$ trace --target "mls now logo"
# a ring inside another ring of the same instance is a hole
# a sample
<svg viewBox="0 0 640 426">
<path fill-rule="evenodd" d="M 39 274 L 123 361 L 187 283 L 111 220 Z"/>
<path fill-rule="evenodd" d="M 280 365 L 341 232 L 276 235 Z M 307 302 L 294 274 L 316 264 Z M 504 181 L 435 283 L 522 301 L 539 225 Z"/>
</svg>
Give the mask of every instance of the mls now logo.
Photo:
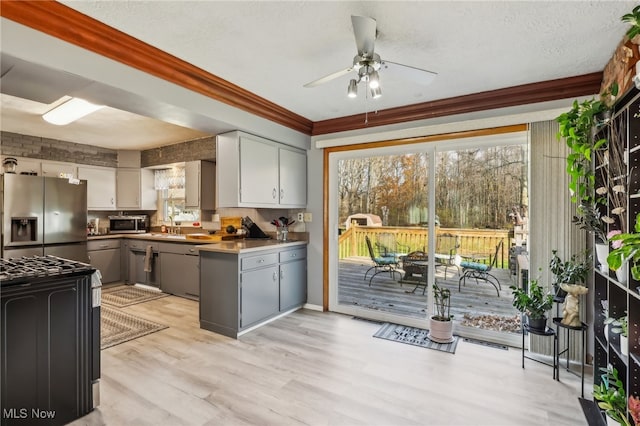
<svg viewBox="0 0 640 426">
<path fill-rule="evenodd" d="M 37 419 L 51 419 L 55 418 L 55 410 L 45 410 L 34 408 L 30 409 L 24 408 L 12 408 L 8 409 L 2 409 L 2 415 L 3 419 L 24 419 L 28 418 Z"/>
</svg>

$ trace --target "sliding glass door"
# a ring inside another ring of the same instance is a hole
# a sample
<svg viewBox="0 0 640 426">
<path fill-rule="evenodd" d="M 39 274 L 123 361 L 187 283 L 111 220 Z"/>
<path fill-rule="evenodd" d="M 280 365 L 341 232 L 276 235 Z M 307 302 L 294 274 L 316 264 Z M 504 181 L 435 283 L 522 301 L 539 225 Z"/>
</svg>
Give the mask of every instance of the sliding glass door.
<svg viewBox="0 0 640 426">
<path fill-rule="evenodd" d="M 329 155 L 330 257 L 329 310 L 382 321 L 425 327 L 432 310 L 431 298 L 433 282 L 450 290 L 457 334 L 505 343 L 515 343 L 520 329 L 519 316 L 512 306 L 511 285 L 515 284 L 515 254 L 525 250 L 529 241 L 527 229 L 528 203 L 528 149 L 526 132 L 517 135 L 477 138 L 444 143 L 427 143 L 361 150 L 334 152 Z"/>
</svg>

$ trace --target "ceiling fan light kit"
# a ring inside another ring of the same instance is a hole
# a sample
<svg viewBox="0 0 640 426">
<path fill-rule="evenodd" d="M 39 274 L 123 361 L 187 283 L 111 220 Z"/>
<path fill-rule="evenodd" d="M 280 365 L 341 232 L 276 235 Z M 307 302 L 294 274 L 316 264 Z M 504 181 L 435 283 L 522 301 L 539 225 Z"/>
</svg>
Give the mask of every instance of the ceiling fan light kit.
<svg viewBox="0 0 640 426">
<path fill-rule="evenodd" d="M 349 80 L 347 94 L 349 98 L 357 98 L 357 85 L 361 82 L 365 82 L 367 86 L 366 94 L 370 94 L 373 99 L 381 97 L 380 77 L 378 72 L 384 64 L 385 70 L 397 73 L 422 85 L 428 85 L 437 74 L 431 71 L 387 61 L 383 61 L 378 54 L 374 53 L 374 46 L 377 30 L 375 20 L 368 17 L 351 15 L 358 54 L 354 57 L 352 66 L 320 78 L 304 85 L 307 89 L 322 84 L 354 71 L 358 73 L 358 78 Z"/>
</svg>

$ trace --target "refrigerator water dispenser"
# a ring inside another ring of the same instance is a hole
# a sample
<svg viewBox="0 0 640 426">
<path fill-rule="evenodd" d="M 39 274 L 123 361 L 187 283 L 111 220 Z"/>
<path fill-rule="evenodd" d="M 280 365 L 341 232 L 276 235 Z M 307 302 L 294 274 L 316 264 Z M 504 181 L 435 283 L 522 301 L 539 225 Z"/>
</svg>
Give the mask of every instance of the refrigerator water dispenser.
<svg viewBox="0 0 640 426">
<path fill-rule="evenodd" d="M 11 242 L 37 242 L 37 217 L 11 217 Z"/>
</svg>

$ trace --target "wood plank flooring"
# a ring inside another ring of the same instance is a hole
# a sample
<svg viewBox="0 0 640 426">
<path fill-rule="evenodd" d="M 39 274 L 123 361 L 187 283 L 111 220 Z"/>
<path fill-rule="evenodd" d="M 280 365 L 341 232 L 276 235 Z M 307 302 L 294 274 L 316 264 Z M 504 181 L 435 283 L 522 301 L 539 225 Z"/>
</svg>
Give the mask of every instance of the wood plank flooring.
<svg viewBox="0 0 640 426">
<path fill-rule="evenodd" d="M 171 296 L 124 308 L 128 312 L 171 326 L 164 330 L 102 351 L 101 406 L 88 415 L 76 421 L 72 425 L 520 425 L 586 425 L 579 404 L 579 379 L 562 371 L 561 382 L 553 381 L 551 368 L 528 360 L 525 369 L 521 368 L 521 353 L 518 349 L 501 350 L 461 341 L 455 355 L 371 337 L 381 325 L 339 314 L 302 310 L 268 324 L 235 340 L 198 328 L 198 302 Z M 587 395 L 592 382 L 587 376 Z"/>
<path fill-rule="evenodd" d="M 402 315 L 415 318 L 424 318 L 427 301 L 427 296 L 422 294 L 422 287 L 418 288 L 413 292 L 415 285 L 397 282 L 401 276 L 395 272 L 392 278 L 389 273 L 383 273 L 376 275 L 369 287 L 370 272 L 366 281 L 363 276 L 371 264 L 370 258 L 353 258 L 339 261 L 339 289 L 338 298 L 340 304 L 354 304 L 373 309 Z M 506 317 L 515 317 L 519 314 L 512 305 L 512 292 L 508 287 L 514 284 L 514 280 L 507 269 L 494 269 L 491 273 L 500 280 L 501 286 L 500 297 L 497 296 L 495 288 L 491 284 L 481 281 L 477 283 L 471 278 L 458 292 L 458 280 L 460 275 L 455 267 L 449 267 L 447 273 L 447 280 L 444 279 L 444 266 L 436 267 L 436 280 L 439 285 L 451 290 L 451 312 L 454 316 L 454 320 L 461 321 L 465 314 L 474 315 L 496 315 Z"/>
</svg>

